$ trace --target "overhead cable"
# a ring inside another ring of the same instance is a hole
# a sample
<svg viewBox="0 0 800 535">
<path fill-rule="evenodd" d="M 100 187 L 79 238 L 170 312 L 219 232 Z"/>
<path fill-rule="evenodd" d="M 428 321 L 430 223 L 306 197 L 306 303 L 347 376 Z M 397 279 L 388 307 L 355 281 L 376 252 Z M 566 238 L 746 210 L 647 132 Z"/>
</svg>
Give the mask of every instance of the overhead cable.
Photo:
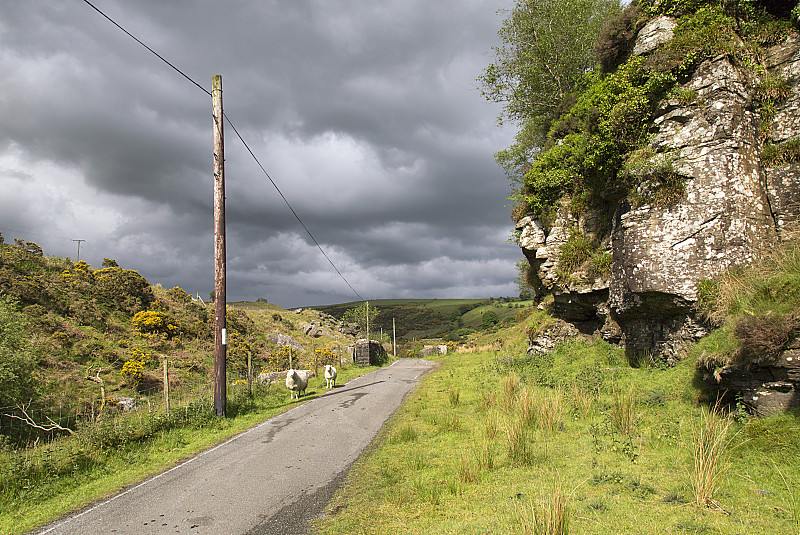
<svg viewBox="0 0 800 535">
<path fill-rule="evenodd" d="M 291 205 L 278 186 L 263 166 L 230 119 L 223 111 L 223 116 L 259 167 L 268 179 L 299 223 L 323 255 L 328 261 L 336 272 L 360 300 L 365 301 L 347 280 L 322 248 L 316 239 Z M 203 91 L 206 95 L 211 96 L 211 92 L 206 89 L 196 81 L 128 31 L 98 8 L 88 0 L 82 0 L 115 26 L 150 52 L 194 85 Z"/>
</svg>

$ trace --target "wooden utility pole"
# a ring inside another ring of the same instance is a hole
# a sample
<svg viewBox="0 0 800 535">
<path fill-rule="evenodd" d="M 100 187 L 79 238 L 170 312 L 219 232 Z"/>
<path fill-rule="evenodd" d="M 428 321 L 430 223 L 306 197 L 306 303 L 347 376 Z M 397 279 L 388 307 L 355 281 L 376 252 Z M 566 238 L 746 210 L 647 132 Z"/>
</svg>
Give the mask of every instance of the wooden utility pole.
<svg viewBox="0 0 800 535">
<path fill-rule="evenodd" d="M 226 266 L 224 153 L 222 82 L 221 75 L 212 75 L 213 146 L 214 202 L 215 283 L 214 360 L 214 410 L 218 417 L 226 417 Z"/>
<path fill-rule="evenodd" d="M 369 333 L 369 303 L 370 302 L 366 301 L 366 335 L 368 342 L 370 338 Z"/>
<path fill-rule="evenodd" d="M 397 359 L 396 350 L 396 332 L 395 323 L 395 319 L 393 316 L 393 357 Z"/>
</svg>

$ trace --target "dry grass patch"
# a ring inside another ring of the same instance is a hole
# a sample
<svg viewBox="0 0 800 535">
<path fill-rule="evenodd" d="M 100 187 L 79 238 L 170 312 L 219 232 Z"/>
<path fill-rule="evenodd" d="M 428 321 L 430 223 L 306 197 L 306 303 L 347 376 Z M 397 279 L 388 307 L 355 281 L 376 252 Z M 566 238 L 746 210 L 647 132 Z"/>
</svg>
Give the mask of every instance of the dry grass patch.
<svg viewBox="0 0 800 535">
<path fill-rule="evenodd" d="M 719 488 L 720 482 L 731 465 L 729 458 L 729 451 L 730 441 L 727 434 L 734 420 L 721 416 L 716 411 L 717 407 L 710 409 L 703 409 L 700 416 L 697 427 L 693 431 L 693 467 L 690 476 L 695 506 L 721 508 L 714 499 L 714 495 Z"/>
</svg>

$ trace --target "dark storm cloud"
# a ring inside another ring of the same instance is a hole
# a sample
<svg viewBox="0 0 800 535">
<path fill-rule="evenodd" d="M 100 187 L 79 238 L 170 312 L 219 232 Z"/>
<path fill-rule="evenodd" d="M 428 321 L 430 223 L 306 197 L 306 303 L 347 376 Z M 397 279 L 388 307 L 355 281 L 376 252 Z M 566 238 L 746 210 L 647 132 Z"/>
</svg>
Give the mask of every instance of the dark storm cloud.
<svg viewBox="0 0 800 535">
<path fill-rule="evenodd" d="M 491 155 L 509 143 L 511 134 L 494 126 L 498 109 L 480 99 L 475 80 L 490 59 L 504 1 L 418 1 L 296 0 L 215 2 L 194 0 L 139 3 L 97 0 L 96 5 L 206 88 L 212 73 L 222 73 L 226 113 L 346 279 L 365 297 L 458 297 L 512 294 L 516 248 L 505 242 L 511 228 L 505 199 L 509 187 Z M 0 229 L 8 241 L 17 236 L 39 242 L 47 253 L 75 257 L 75 238 L 87 239 L 80 255 L 96 266 L 106 256 L 139 270 L 150 280 L 206 296 L 212 287 L 211 106 L 209 95 L 162 63 L 84 3 L 0 0 L 0 66 L 7 75 L 0 101 L 0 173 L 4 194 L 0 200 Z M 264 297 L 286 306 L 354 300 L 355 296 L 324 258 L 227 124 L 226 155 L 228 236 L 228 293 L 230 300 Z"/>
</svg>

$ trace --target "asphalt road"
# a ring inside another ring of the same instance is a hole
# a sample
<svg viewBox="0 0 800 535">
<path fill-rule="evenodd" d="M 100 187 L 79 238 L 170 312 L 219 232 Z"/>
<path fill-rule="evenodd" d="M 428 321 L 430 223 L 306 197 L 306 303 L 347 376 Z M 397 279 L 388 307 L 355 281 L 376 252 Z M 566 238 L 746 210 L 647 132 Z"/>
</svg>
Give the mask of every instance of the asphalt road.
<svg viewBox="0 0 800 535">
<path fill-rule="evenodd" d="M 298 406 L 121 493 L 33 532 L 38 535 L 75 534 L 86 535 L 105 534 L 278 535 L 307 534 L 311 520 L 319 516 L 353 465 L 422 376 L 434 368 L 436 363 L 423 360 L 401 359 L 390 366 L 374 371 L 328 391 L 318 398 Z"/>
</svg>

